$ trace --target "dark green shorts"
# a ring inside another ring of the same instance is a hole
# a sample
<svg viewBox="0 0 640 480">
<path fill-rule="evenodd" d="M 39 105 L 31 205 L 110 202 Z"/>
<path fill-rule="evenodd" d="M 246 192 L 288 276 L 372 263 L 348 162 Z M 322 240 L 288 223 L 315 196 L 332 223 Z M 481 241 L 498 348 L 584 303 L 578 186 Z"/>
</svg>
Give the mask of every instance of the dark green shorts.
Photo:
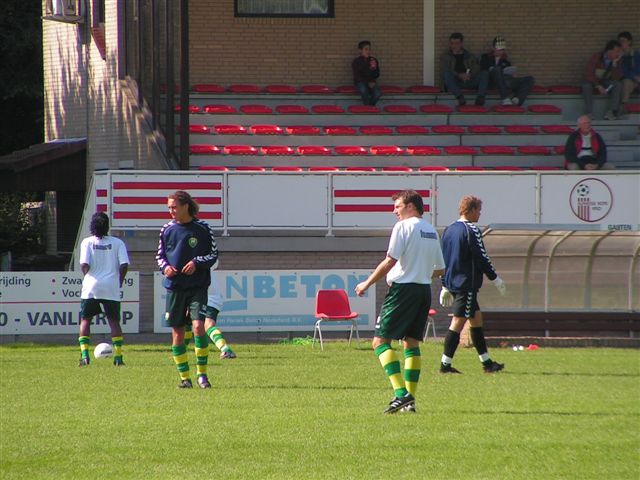
<svg viewBox="0 0 640 480">
<path fill-rule="evenodd" d="M 184 326 L 191 323 L 191 319 L 197 319 L 203 321 L 205 317 L 204 313 L 206 308 L 208 296 L 206 287 L 186 290 L 167 290 L 166 303 L 166 311 L 165 318 L 168 325 L 172 327 L 177 327 Z"/>
<path fill-rule="evenodd" d="M 90 319 L 99 314 L 104 312 L 107 319 L 120 321 L 120 317 L 121 305 L 119 301 L 90 298 L 91 299 L 81 299 L 81 311 L 80 315 L 82 319 Z"/>
<path fill-rule="evenodd" d="M 452 308 L 453 315 L 456 317 L 467 318 L 474 318 L 476 313 L 480 308 L 477 299 L 477 291 L 473 291 L 469 292 L 461 292 L 453 293 L 454 297 L 454 302 Z"/>
<path fill-rule="evenodd" d="M 419 284 L 415 283 L 401 284 L 394 283 L 390 288 L 382 306 L 376 325 L 375 336 L 390 339 L 402 339 L 409 337 L 419 340 L 423 339 L 431 301 L 431 289 L 429 284 Z"/>
</svg>

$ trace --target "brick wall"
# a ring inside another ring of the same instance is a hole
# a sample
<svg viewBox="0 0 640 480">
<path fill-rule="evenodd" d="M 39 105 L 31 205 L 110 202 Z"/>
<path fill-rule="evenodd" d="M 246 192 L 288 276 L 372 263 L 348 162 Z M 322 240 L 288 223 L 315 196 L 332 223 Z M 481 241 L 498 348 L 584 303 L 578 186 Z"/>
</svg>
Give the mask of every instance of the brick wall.
<svg viewBox="0 0 640 480">
<path fill-rule="evenodd" d="M 337 1 L 334 19 L 233 18 L 233 0 L 205 0 L 190 3 L 191 82 L 228 84 L 245 82 L 263 85 L 271 83 L 303 84 L 316 83 L 338 85 L 351 84 L 350 62 L 357 54 L 356 43 L 366 38 L 373 42 L 373 53 L 380 58 L 382 69 L 381 83 L 407 86 L 422 82 L 423 20 L 423 0 L 397 1 L 367 0 Z M 640 8 L 632 8 L 630 2 L 618 0 L 603 1 L 545 0 L 536 2 L 459 0 L 455 2 L 435 0 L 435 20 L 436 58 L 446 48 L 449 34 L 454 31 L 464 32 L 470 50 L 479 55 L 489 48 L 492 38 L 498 34 L 505 36 L 513 58 L 523 73 L 533 74 L 540 84 L 580 83 L 582 69 L 590 54 L 603 48 L 604 44 L 622 30 L 629 30 L 640 38 Z"/>
</svg>

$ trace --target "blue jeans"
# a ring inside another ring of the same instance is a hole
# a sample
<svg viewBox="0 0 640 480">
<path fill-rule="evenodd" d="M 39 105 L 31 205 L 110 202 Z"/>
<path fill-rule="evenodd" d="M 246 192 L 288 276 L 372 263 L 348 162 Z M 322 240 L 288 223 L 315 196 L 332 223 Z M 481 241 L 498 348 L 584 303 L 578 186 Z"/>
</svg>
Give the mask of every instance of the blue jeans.
<svg viewBox="0 0 640 480">
<path fill-rule="evenodd" d="M 461 89 L 477 89 L 478 96 L 485 96 L 487 91 L 489 80 L 489 72 L 485 70 L 479 72 L 476 76 L 472 77 L 468 80 L 463 82 L 458 78 L 456 73 L 449 71 L 444 72 L 444 82 L 447 89 L 450 92 L 456 97 L 461 96 Z"/>
<path fill-rule="evenodd" d="M 363 105 L 376 105 L 376 104 L 381 96 L 381 92 L 376 82 L 372 88 L 370 88 L 367 83 L 358 82 L 355 86 L 359 93 L 362 99 Z"/>
<path fill-rule="evenodd" d="M 535 79 L 531 76 L 519 77 L 514 77 L 511 75 L 505 75 L 502 68 L 493 68 L 490 72 L 490 77 L 499 92 L 501 99 L 504 99 L 508 97 L 510 90 L 519 100 L 519 105 L 523 104 L 535 83 Z"/>
</svg>

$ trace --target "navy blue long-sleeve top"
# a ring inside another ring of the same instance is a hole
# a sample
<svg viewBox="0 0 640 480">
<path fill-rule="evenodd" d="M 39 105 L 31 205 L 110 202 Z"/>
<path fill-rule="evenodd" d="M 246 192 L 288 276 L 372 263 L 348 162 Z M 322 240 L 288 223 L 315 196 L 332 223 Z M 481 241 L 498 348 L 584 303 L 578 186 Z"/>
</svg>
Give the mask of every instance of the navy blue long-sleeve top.
<svg viewBox="0 0 640 480">
<path fill-rule="evenodd" d="M 163 226 L 160 232 L 159 244 L 156 259 L 161 273 L 168 266 L 172 266 L 179 272 L 174 277 L 162 279 L 164 287 L 171 290 L 183 290 L 201 287 L 207 288 L 211 282 L 210 270 L 218 258 L 218 251 L 212 228 L 206 222 L 195 219 L 188 223 L 178 223 L 173 220 Z M 192 276 L 181 273 L 182 268 L 192 259 L 197 267 Z"/>
<path fill-rule="evenodd" d="M 480 231 L 476 225 L 470 222 L 459 220 L 445 228 L 442 238 L 442 247 L 446 268 L 442 284 L 449 290 L 454 293 L 476 291 L 481 289 L 484 274 L 492 281 L 496 278 L 497 274 L 486 251 Z"/>
</svg>

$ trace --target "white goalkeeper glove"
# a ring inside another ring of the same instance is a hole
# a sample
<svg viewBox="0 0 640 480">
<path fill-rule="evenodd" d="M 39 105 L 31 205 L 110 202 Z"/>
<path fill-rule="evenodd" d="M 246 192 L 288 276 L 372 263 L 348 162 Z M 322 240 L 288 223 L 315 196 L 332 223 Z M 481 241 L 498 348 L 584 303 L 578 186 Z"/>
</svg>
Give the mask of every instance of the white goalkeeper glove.
<svg viewBox="0 0 640 480">
<path fill-rule="evenodd" d="M 450 291 L 445 287 L 443 286 L 440 293 L 439 297 L 439 301 L 441 306 L 447 308 L 452 306 L 453 304 L 454 298 Z"/>
<path fill-rule="evenodd" d="M 499 292 L 501 296 L 505 296 L 507 291 L 506 285 L 505 284 L 501 277 L 497 276 L 492 282 Z"/>
</svg>

